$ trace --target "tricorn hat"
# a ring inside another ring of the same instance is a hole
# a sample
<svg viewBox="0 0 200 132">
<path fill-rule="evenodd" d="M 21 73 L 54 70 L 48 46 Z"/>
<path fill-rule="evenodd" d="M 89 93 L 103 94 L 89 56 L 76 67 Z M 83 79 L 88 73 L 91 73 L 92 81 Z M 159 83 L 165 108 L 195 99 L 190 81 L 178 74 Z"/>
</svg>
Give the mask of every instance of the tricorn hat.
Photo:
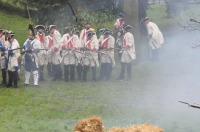
<svg viewBox="0 0 200 132">
<path fill-rule="evenodd" d="M 141 19 L 141 23 L 145 22 L 145 21 L 149 20 L 149 17 L 145 17 Z"/>
<path fill-rule="evenodd" d="M 37 25 L 36 24 L 35 29 L 39 30 L 37 29 L 44 29 L 45 31 L 46 27 L 43 25 Z"/>
<path fill-rule="evenodd" d="M 56 27 L 56 25 L 49 25 L 48 30 L 55 29 Z"/>
<path fill-rule="evenodd" d="M 120 13 L 117 15 L 120 17 L 124 17 L 124 14 Z"/>
<path fill-rule="evenodd" d="M 103 35 L 106 35 L 111 33 L 112 32 L 108 29 L 106 29 L 103 31 Z"/>
<path fill-rule="evenodd" d="M 102 28 L 98 30 L 100 31 L 98 32 L 103 33 L 104 32 L 105 28 Z"/>
<path fill-rule="evenodd" d="M 8 37 L 8 41 L 9 40 L 15 36 L 15 33 L 12 31 L 8 31 L 7 33 Z"/>
<path fill-rule="evenodd" d="M 93 31 L 88 31 L 86 32 L 87 36 L 91 36 L 95 34 Z"/>
<path fill-rule="evenodd" d="M 129 25 L 124 25 L 123 28 L 125 30 L 132 29 L 133 27 Z"/>
</svg>

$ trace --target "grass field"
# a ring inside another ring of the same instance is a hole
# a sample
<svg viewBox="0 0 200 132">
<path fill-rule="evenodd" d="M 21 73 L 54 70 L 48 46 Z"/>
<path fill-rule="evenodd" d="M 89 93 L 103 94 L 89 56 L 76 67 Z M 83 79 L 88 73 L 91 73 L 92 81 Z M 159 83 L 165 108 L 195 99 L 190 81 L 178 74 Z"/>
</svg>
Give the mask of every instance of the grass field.
<svg viewBox="0 0 200 132">
<path fill-rule="evenodd" d="M 72 132 L 75 125 L 78 120 L 93 115 L 98 115 L 102 117 L 106 128 L 117 127 L 125 127 L 134 124 L 138 124 L 149 123 L 157 125 L 164 129 L 165 132 L 196 132 L 200 129 L 199 124 L 199 111 L 178 103 L 179 100 L 195 102 L 199 101 L 199 96 L 200 88 L 199 75 L 200 71 L 199 66 L 199 51 L 191 49 L 186 43 L 191 39 L 195 39 L 196 33 L 188 35 L 186 31 L 180 34 L 176 33 L 172 35 L 168 32 L 170 36 L 166 36 L 166 42 L 160 52 L 160 61 L 153 63 L 147 60 L 141 61 L 133 65 L 133 81 L 116 81 L 120 68 L 119 64 L 114 68 L 112 80 L 108 81 L 90 82 L 75 82 L 66 83 L 62 81 L 50 82 L 44 82 L 40 83 L 40 87 L 24 87 L 23 85 L 24 77 L 23 70 L 20 72 L 21 80 L 17 89 L 11 88 L 0 88 L 0 132 L 33 132 L 37 131 L 44 132 Z M 0 26 L 9 29 L 13 29 L 16 33 L 16 37 L 21 44 L 26 39 L 28 20 L 15 16 L 6 15 L 5 13 L 0 12 L 0 18 L 6 21 L 0 21 Z M 157 17 L 163 19 L 165 18 L 161 15 Z"/>
<path fill-rule="evenodd" d="M 0 28 L 2 28 L 9 31 L 11 30 L 16 34 L 15 37 L 19 42 L 21 46 L 22 45 L 25 41 L 27 37 L 28 32 L 28 28 L 29 20 L 16 15 L 9 15 L 4 12 L 3 13 L 0 9 Z"/>
</svg>

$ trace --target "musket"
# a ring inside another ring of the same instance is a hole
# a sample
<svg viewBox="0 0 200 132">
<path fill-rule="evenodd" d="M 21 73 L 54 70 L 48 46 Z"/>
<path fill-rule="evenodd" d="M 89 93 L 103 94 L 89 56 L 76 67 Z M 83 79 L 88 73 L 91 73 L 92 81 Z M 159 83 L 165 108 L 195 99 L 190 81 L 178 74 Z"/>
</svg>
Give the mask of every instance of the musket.
<svg viewBox="0 0 200 132">
<path fill-rule="evenodd" d="M 195 48 L 196 48 L 200 46 L 200 45 L 195 45 L 190 47 Z"/>
<path fill-rule="evenodd" d="M 181 103 L 186 104 L 190 107 L 191 107 L 195 108 L 200 109 L 200 104 L 192 104 L 182 101 L 178 101 Z"/>
<path fill-rule="evenodd" d="M 35 50 L 24 50 L 26 51 L 22 51 L 21 54 L 23 54 L 27 52 L 33 51 Z M 42 50 L 46 50 L 47 51 L 49 49 L 34 49 L 36 50 L 40 50 L 38 51 Z"/>
<path fill-rule="evenodd" d="M 18 48 L 14 49 L 10 49 L 7 51 L 12 51 L 21 49 L 23 48 Z"/>
</svg>

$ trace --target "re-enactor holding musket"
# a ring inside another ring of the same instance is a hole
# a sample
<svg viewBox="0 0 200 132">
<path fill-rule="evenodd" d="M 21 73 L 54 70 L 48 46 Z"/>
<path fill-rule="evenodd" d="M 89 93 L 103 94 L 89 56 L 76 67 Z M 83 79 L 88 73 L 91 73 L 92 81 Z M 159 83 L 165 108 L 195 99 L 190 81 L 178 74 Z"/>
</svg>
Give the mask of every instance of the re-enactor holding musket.
<svg viewBox="0 0 200 132">
<path fill-rule="evenodd" d="M 124 76 L 126 68 L 127 68 L 127 80 L 131 80 L 132 72 L 131 74 L 132 70 L 132 62 L 136 59 L 135 46 L 134 37 L 133 35 L 129 30 L 133 27 L 129 25 L 124 25 L 123 30 L 124 35 L 123 42 L 123 46 L 121 51 L 122 55 L 121 60 L 121 68 L 120 77 L 119 75 L 118 80 L 124 80 L 125 78 Z"/>
<path fill-rule="evenodd" d="M 45 38 L 45 45 L 47 46 L 45 46 L 47 49 L 47 54 L 46 52 L 47 56 L 46 55 L 47 59 L 47 73 L 49 77 L 52 77 L 53 73 L 53 67 L 52 69 L 53 65 L 52 62 L 53 52 L 50 50 L 53 46 L 53 40 L 51 36 L 49 35 L 48 34 Z M 47 33 L 49 33 L 48 28 L 47 31 L 46 29 Z"/>
<path fill-rule="evenodd" d="M 100 79 L 106 78 L 104 79 L 108 80 L 111 78 L 112 68 L 114 66 L 115 66 L 114 54 L 115 38 L 111 35 L 111 31 L 108 29 L 104 29 L 103 33 L 103 37 L 101 41 L 100 48 L 100 58 L 101 62 Z"/>
<path fill-rule="evenodd" d="M 148 17 L 146 17 L 142 19 L 142 23 L 145 24 L 147 31 L 148 36 L 147 37 L 149 42 L 148 45 L 148 49 L 149 59 L 153 61 L 158 61 L 159 59 L 159 50 L 163 44 L 164 42 L 164 38 L 162 33 L 156 24 L 150 21 Z"/>
<path fill-rule="evenodd" d="M 87 73 L 90 67 L 91 67 L 92 71 L 92 81 L 96 81 L 96 68 L 99 67 L 98 54 L 99 46 L 99 42 L 95 34 L 96 33 L 92 31 L 88 31 L 86 35 L 87 35 L 87 40 L 84 46 L 85 50 L 85 56 L 83 58 L 84 69 L 83 70 L 83 81 L 86 81 L 87 79 Z"/>
<path fill-rule="evenodd" d="M 53 67 L 52 65 L 53 75 L 53 81 L 59 80 L 62 77 L 60 64 L 62 60 L 60 53 L 61 49 L 62 41 L 61 41 L 62 39 L 61 34 L 56 30 L 56 26 L 54 25 L 50 25 L 49 28 L 49 33 L 52 38 L 53 42 L 53 44 L 49 50 L 48 48 L 48 54 L 52 54 L 52 61 Z"/>
<path fill-rule="evenodd" d="M 38 70 L 39 66 L 38 65 L 38 59 L 36 53 L 37 55 L 39 53 L 39 49 L 41 49 L 41 45 L 39 40 L 35 38 L 35 33 L 33 28 L 32 25 L 29 25 L 28 31 L 29 30 L 28 34 L 28 38 L 25 42 L 23 46 L 24 59 L 25 75 L 25 86 L 28 86 L 29 85 L 30 75 L 32 70 L 34 82 L 34 86 L 38 86 L 39 75 Z"/>
<path fill-rule="evenodd" d="M 70 81 L 75 81 L 75 71 L 76 57 L 76 53 L 75 53 L 77 49 L 77 44 L 79 41 L 79 40 L 78 36 L 74 34 L 74 29 L 69 27 L 67 33 L 63 35 L 62 42 L 62 51 L 63 49 L 62 56 L 62 60 L 64 63 L 64 79 L 67 83 L 70 79 Z M 70 74 L 70 78 L 69 80 L 69 76 Z"/>
<path fill-rule="evenodd" d="M 12 87 L 17 88 L 17 81 L 18 83 L 17 77 L 17 73 L 19 69 L 18 59 L 20 56 L 20 46 L 17 40 L 13 37 L 16 35 L 12 32 L 9 32 L 8 35 L 8 40 L 10 44 L 8 48 L 8 80 L 9 78 L 8 82 L 7 87 L 11 87 L 13 82 L 14 84 L 14 86 Z"/>
<path fill-rule="evenodd" d="M 2 73 L 2 86 L 4 86 L 4 88 L 7 84 L 7 64 L 8 60 L 7 56 L 8 58 L 7 53 L 8 51 L 7 50 L 10 44 L 8 40 L 8 31 L 4 30 L 0 28 L 0 59 L 1 65 L 0 65 Z"/>
<path fill-rule="evenodd" d="M 44 71 L 44 67 L 47 63 L 48 59 L 47 61 L 47 51 L 46 51 L 47 49 L 45 43 L 45 26 L 41 25 L 37 25 L 35 28 L 37 31 L 36 35 L 36 39 L 40 40 L 36 42 L 40 42 L 40 46 L 41 50 L 40 48 L 38 52 L 36 55 L 38 59 L 39 73 L 39 81 L 43 81 L 45 80 L 43 76 Z"/>
</svg>

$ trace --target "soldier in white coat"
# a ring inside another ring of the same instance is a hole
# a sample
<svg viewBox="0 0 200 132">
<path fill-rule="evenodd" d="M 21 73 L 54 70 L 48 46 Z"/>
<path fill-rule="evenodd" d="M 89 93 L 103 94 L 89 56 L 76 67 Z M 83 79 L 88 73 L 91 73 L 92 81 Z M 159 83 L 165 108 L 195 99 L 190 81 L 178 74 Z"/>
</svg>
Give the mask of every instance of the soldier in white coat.
<svg viewBox="0 0 200 132">
<path fill-rule="evenodd" d="M 51 36 L 49 35 L 48 34 L 45 38 L 45 45 L 47 46 L 45 46 L 47 50 L 47 54 L 46 52 L 47 56 L 46 55 L 47 59 L 47 73 L 50 78 L 53 74 L 53 70 L 52 68 L 53 66 L 52 62 L 53 52 L 50 50 L 53 46 L 53 40 Z"/>
<path fill-rule="evenodd" d="M 0 65 L 2 73 L 2 86 L 4 86 L 4 88 L 7 84 L 7 60 L 8 62 L 7 54 L 7 50 L 10 44 L 8 40 L 7 41 L 8 36 L 7 38 L 8 31 L 4 30 L 0 28 L 0 61 L 1 65 Z"/>
<path fill-rule="evenodd" d="M 70 76 L 70 81 L 75 81 L 75 70 L 76 58 L 75 51 L 77 47 L 77 42 L 78 44 L 79 40 L 78 36 L 74 34 L 74 32 L 73 28 L 69 28 L 68 30 L 69 32 L 63 35 L 62 42 L 62 48 L 63 52 L 62 53 L 62 60 L 64 63 L 64 79 L 67 83 L 69 80 L 69 74 Z"/>
<path fill-rule="evenodd" d="M 36 55 L 38 59 L 39 71 L 39 81 L 43 81 L 45 80 L 43 76 L 44 71 L 44 67 L 47 63 L 47 54 L 45 48 L 46 50 L 45 37 L 45 26 L 43 25 L 38 25 L 34 28 L 37 30 L 36 37 L 36 39 L 40 40 L 36 42 L 40 42 L 40 49 L 37 50 L 39 50 L 37 54 Z"/>
<path fill-rule="evenodd" d="M 86 48 L 85 52 L 85 56 L 83 58 L 83 62 L 84 66 L 83 71 L 83 81 L 86 81 L 87 79 L 87 73 L 90 67 L 91 67 L 92 71 L 92 81 L 96 81 L 96 68 L 99 67 L 98 55 L 97 51 L 99 50 L 99 42 L 94 32 L 92 31 L 88 31 L 87 34 L 87 40 L 84 46 Z"/>
<path fill-rule="evenodd" d="M 19 67 L 18 63 L 18 59 L 20 56 L 20 46 L 18 42 L 14 37 L 15 34 L 12 32 L 10 32 L 8 38 L 9 43 L 10 41 L 10 46 L 8 48 L 8 78 L 9 78 L 8 82 L 7 87 L 11 87 L 14 82 L 14 86 L 12 87 L 17 88 L 17 81 L 18 83 L 17 77 L 18 67 L 19 69 L 18 65 Z"/>
<path fill-rule="evenodd" d="M 85 28 L 82 30 L 81 31 L 80 35 L 81 45 L 84 46 L 87 40 L 87 32 L 90 31 L 94 32 L 94 36 L 96 37 L 96 34 L 94 29 L 92 27 L 91 29 L 91 24 L 88 20 L 85 25 Z"/>
<path fill-rule="evenodd" d="M 78 80 L 81 81 L 82 79 L 83 65 L 83 58 L 82 60 L 83 55 L 83 51 L 81 50 L 83 47 L 83 45 L 81 45 L 81 41 L 79 35 L 79 30 L 76 28 L 74 28 L 74 34 L 78 36 L 78 39 L 76 45 L 76 50 L 75 54 L 76 58 L 76 70 L 78 74 Z"/>
<path fill-rule="evenodd" d="M 124 25 L 123 31 L 124 33 L 123 42 L 123 46 L 121 52 L 122 52 L 121 63 L 121 68 L 120 77 L 119 75 L 118 80 L 124 80 L 125 78 L 124 73 L 125 75 L 125 71 L 127 68 L 127 80 L 131 80 L 132 72 L 132 62 L 136 59 L 135 46 L 134 37 L 132 33 L 128 30 L 132 28 L 130 25 Z"/>
<path fill-rule="evenodd" d="M 148 17 L 144 18 L 143 17 L 143 21 L 146 26 L 147 32 L 148 32 L 148 36 L 147 36 L 149 41 L 148 45 L 149 49 L 149 58 L 153 61 L 157 61 L 159 58 L 159 50 L 164 42 L 164 38 L 162 32 L 161 32 L 156 24 L 150 21 Z"/>
<path fill-rule="evenodd" d="M 60 33 L 56 30 L 56 26 L 55 25 L 51 25 L 50 24 L 49 29 L 50 37 L 51 35 L 53 41 L 53 45 L 51 47 L 48 51 L 49 53 L 47 54 L 52 54 L 52 60 L 53 68 L 52 66 L 53 74 L 53 81 L 55 81 L 61 79 L 62 75 L 61 67 L 60 64 L 62 60 L 60 53 L 62 44 L 62 37 Z"/>
<path fill-rule="evenodd" d="M 30 84 L 30 80 L 31 72 L 31 70 L 33 74 L 34 86 L 38 86 L 39 76 L 38 67 L 39 69 L 38 60 L 37 53 L 39 53 L 39 50 L 37 49 L 40 49 L 41 45 L 39 40 L 34 37 L 36 37 L 35 34 L 34 30 L 32 26 L 33 25 L 29 25 L 28 31 L 29 29 L 28 38 L 25 42 L 23 46 L 23 49 L 22 50 L 24 54 L 24 60 L 25 76 L 25 83 L 24 81 L 25 86 L 28 86 Z"/>
<path fill-rule="evenodd" d="M 120 31 L 122 30 L 124 23 L 125 25 L 124 15 L 121 13 L 118 14 L 118 19 L 116 21 L 114 25 L 114 29 Z"/>
<path fill-rule="evenodd" d="M 101 54 L 100 58 L 101 62 L 100 79 L 106 78 L 104 79 L 109 80 L 111 78 L 112 68 L 114 65 L 115 67 L 114 51 L 115 42 L 115 38 L 111 35 L 111 31 L 107 29 L 106 28 L 103 32 L 103 38 L 101 42 L 100 49 Z"/>
</svg>

